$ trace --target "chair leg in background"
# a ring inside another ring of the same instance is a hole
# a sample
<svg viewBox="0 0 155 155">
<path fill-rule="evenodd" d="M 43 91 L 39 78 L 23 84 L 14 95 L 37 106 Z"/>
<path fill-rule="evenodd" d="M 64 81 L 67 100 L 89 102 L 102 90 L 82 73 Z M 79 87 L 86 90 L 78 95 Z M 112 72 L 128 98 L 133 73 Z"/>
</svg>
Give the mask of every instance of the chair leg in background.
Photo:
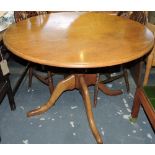
<svg viewBox="0 0 155 155">
<path fill-rule="evenodd" d="M 138 89 L 139 88 L 137 88 L 134 99 L 133 104 L 131 115 L 130 121 L 133 122 L 135 122 L 138 116 L 138 115 L 140 108 L 140 101 L 138 97 L 138 92 L 139 94 Z"/>
<path fill-rule="evenodd" d="M 33 73 L 33 67 L 31 65 L 29 68 L 29 78 L 28 89 L 30 89 L 32 85 L 32 81 Z"/>
<path fill-rule="evenodd" d="M 124 78 L 126 85 L 127 92 L 131 91 L 130 90 L 129 84 L 128 75 L 127 69 L 123 69 Z"/>
<path fill-rule="evenodd" d="M 15 110 L 16 108 L 15 101 L 14 100 L 14 96 L 10 83 L 9 78 L 7 81 L 8 85 L 7 88 L 8 86 L 7 93 L 8 97 L 11 110 Z"/>
<path fill-rule="evenodd" d="M 148 57 L 146 64 L 146 68 L 144 80 L 143 84 L 144 86 L 147 85 L 149 77 L 149 76 L 151 69 L 154 55 L 154 53 L 151 53 Z"/>
<path fill-rule="evenodd" d="M 49 70 L 48 72 L 48 83 L 50 92 L 52 95 L 54 88 L 53 81 L 52 74 Z"/>
<path fill-rule="evenodd" d="M 98 88 L 99 90 L 98 85 L 100 81 L 100 75 L 101 74 L 97 73 L 97 77 L 96 82 L 94 89 L 94 107 L 96 107 L 97 103 L 98 90 Z"/>
</svg>

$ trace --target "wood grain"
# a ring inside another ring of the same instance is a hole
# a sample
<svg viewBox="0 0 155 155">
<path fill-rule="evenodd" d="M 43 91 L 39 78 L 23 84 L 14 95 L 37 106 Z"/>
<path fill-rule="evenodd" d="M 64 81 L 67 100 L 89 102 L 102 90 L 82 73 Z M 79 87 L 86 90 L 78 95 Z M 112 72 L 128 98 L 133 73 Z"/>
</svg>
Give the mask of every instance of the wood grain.
<svg viewBox="0 0 155 155">
<path fill-rule="evenodd" d="M 3 37 L 5 45 L 15 54 L 23 58 L 33 62 L 52 66 L 72 68 L 92 68 L 110 66 L 125 63 L 136 59 L 141 57 L 150 51 L 153 45 L 154 41 L 152 32 L 142 25 L 137 22 L 104 13 L 97 13 L 89 12 L 91 13 L 77 12 L 63 12 L 59 13 L 54 13 L 47 15 L 42 15 L 25 20 L 13 25 L 8 28 Z"/>
</svg>

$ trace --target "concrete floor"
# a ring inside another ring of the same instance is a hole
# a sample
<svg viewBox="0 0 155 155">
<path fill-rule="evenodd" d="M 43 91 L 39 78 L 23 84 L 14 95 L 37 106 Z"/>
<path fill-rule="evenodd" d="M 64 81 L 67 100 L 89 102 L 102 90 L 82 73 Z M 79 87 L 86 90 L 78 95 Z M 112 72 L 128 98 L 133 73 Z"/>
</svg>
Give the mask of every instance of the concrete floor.
<svg viewBox="0 0 155 155">
<path fill-rule="evenodd" d="M 77 90 L 64 92 L 61 97 L 57 101 L 54 107 L 47 112 L 41 115 L 30 118 L 25 117 L 27 112 L 40 105 L 47 101 L 50 95 L 49 92 L 48 87 L 43 84 L 34 78 L 33 81 L 32 89 L 28 91 L 28 76 L 26 76 L 16 94 L 15 99 L 16 105 L 17 107 L 15 111 L 10 111 L 10 109 L 7 98 L 5 98 L 0 106 L 0 134 L 2 139 L 1 144 L 28 144 L 26 143 L 35 144 L 48 144 L 46 143 L 55 144 L 70 144 L 74 143 L 79 144 L 95 144 L 96 142 L 90 130 L 85 111 L 85 109 L 82 98 Z M 133 98 L 135 90 L 135 84 L 133 80 L 129 74 L 130 88 L 131 90 L 129 94 L 126 91 L 124 79 L 120 79 L 107 85 L 109 87 L 113 89 L 122 89 L 124 93 L 122 95 L 111 97 L 99 92 L 98 99 L 98 103 L 96 108 L 93 108 L 94 116 L 97 126 L 105 144 L 137 144 L 135 143 L 144 144 L 150 144 L 155 143 L 155 135 L 142 108 L 141 108 L 137 122 L 134 124 L 129 122 L 129 118 L 133 101 Z M 11 83 L 13 86 L 21 71 L 22 66 L 14 62 L 10 62 L 9 64 L 11 75 Z M 54 78 L 54 83 L 55 85 L 64 77 L 57 74 Z M 93 100 L 93 87 L 89 87 L 89 90 Z"/>
</svg>

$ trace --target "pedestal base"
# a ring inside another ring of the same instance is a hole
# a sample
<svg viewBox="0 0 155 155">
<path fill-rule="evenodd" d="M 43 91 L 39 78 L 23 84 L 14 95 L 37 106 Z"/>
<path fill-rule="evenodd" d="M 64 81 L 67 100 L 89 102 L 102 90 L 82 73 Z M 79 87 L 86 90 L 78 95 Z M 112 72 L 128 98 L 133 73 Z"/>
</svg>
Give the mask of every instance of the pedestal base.
<svg viewBox="0 0 155 155">
<path fill-rule="evenodd" d="M 69 90 L 77 89 L 80 91 L 84 101 L 86 110 L 87 116 L 91 130 L 98 144 L 99 143 L 103 143 L 102 139 L 97 128 L 95 123 L 93 114 L 92 110 L 92 106 L 88 90 L 88 86 L 97 84 L 96 83 L 97 76 L 96 75 L 96 74 L 74 74 L 69 76 L 60 82 L 59 82 L 49 100 L 49 101 L 38 108 L 31 111 L 27 113 L 27 115 L 28 117 L 37 115 L 41 114 L 45 112 L 49 109 L 54 105 L 56 101 L 59 97 L 64 91 Z M 99 89 L 104 93 L 108 95 L 118 95 L 122 93 L 122 91 L 118 90 L 111 90 L 101 83 L 99 83 L 98 86 Z"/>
</svg>

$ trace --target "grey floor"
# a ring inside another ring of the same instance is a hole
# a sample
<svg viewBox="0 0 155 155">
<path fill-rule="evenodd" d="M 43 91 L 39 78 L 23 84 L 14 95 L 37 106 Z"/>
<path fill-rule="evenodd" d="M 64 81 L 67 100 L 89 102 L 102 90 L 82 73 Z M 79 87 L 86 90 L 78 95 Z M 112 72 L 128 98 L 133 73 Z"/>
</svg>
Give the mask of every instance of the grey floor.
<svg viewBox="0 0 155 155">
<path fill-rule="evenodd" d="M 50 96 L 49 92 L 48 87 L 41 83 L 36 79 L 34 77 L 33 82 L 32 89 L 28 91 L 28 76 L 26 76 L 16 94 L 15 99 L 16 105 L 17 107 L 15 111 L 11 111 L 9 106 L 7 97 L 5 98 L 0 106 L 0 134 L 2 139 L 1 144 L 32 144 L 37 143 L 47 144 L 45 143 L 55 144 L 59 143 L 64 144 L 70 144 L 74 143 L 79 144 L 95 144 L 96 142 L 90 130 L 85 111 L 85 109 L 82 98 L 77 90 L 65 92 L 57 101 L 54 107 L 47 112 L 41 115 L 30 118 L 26 118 L 26 113 L 34 108 L 39 106 L 48 100 L 49 96 Z M 142 108 L 141 108 L 137 122 L 134 124 L 129 121 L 130 114 L 135 90 L 135 84 L 133 80 L 129 74 L 130 87 L 131 89 L 130 93 L 127 94 L 123 78 L 106 85 L 112 89 L 122 89 L 124 93 L 118 96 L 112 97 L 99 92 L 98 99 L 98 103 L 96 108 L 93 108 L 94 116 L 97 126 L 105 144 L 118 144 L 135 143 L 148 144 L 155 143 L 155 135 L 145 114 Z M 12 86 L 13 86 L 20 73 L 23 67 L 17 63 L 11 61 L 9 64 L 11 75 L 11 82 Z M 61 75 L 54 75 L 54 83 L 55 85 L 64 77 Z M 89 90 L 93 100 L 93 87 L 89 87 Z M 154 79 L 153 74 L 151 79 Z"/>
</svg>

